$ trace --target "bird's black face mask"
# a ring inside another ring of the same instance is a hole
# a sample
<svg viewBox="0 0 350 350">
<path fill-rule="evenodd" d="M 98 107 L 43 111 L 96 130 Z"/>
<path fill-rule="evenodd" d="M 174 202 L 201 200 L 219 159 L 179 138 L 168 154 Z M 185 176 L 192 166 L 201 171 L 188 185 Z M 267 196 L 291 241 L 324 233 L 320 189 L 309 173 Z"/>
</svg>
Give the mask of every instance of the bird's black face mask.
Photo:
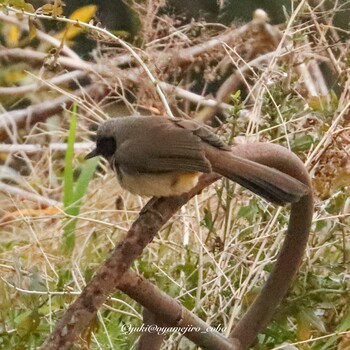
<svg viewBox="0 0 350 350">
<path fill-rule="evenodd" d="M 85 159 L 89 159 L 94 157 L 100 155 L 107 159 L 108 159 L 115 153 L 116 149 L 116 143 L 114 137 L 101 137 L 103 138 L 98 138 L 96 142 L 96 148 L 85 156 Z"/>
</svg>

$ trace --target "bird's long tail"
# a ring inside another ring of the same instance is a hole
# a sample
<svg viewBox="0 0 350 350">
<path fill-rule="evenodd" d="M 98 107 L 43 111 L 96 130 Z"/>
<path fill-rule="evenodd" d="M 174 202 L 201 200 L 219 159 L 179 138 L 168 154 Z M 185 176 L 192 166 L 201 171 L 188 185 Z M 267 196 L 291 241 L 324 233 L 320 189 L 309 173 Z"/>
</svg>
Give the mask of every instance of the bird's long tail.
<svg viewBox="0 0 350 350">
<path fill-rule="evenodd" d="M 206 156 L 212 165 L 212 170 L 217 173 L 234 181 L 269 201 L 279 205 L 284 205 L 287 203 L 293 203 L 297 202 L 304 196 L 309 193 L 309 188 L 304 184 L 298 180 L 274 168 L 237 156 L 230 152 L 219 152 L 209 145 L 206 149 Z"/>
</svg>

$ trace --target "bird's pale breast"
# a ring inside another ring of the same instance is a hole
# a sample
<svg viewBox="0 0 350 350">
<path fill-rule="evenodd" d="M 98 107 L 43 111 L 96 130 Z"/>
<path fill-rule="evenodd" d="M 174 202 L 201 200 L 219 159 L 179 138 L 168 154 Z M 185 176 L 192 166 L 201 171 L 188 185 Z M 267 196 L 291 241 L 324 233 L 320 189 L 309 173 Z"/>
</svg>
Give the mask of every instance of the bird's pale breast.
<svg viewBox="0 0 350 350">
<path fill-rule="evenodd" d="M 200 173 L 198 172 L 172 172 L 160 174 L 136 174 L 138 175 L 123 174 L 119 172 L 118 177 L 119 182 L 122 187 L 132 193 L 144 196 L 152 196 L 163 197 L 179 195 L 189 191 L 197 184 Z"/>
</svg>

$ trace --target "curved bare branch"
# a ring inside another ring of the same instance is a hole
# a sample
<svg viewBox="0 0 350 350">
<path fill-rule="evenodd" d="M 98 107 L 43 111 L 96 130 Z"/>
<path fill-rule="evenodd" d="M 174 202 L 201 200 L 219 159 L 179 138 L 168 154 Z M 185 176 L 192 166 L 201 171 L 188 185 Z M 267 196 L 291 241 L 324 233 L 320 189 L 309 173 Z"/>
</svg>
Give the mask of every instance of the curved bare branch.
<svg viewBox="0 0 350 350">
<path fill-rule="evenodd" d="M 241 156 L 278 169 L 300 180 L 310 188 L 310 193 L 304 197 L 298 202 L 292 205 L 290 221 L 284 245 L 277 261 L 276 265 L 260 295 L 246 315 L 231 334 L 231 343 L 226 343 L 228 349 L 246 349 L 254 340 L 258 332 L 262 330 L 270 320 L 278 304 L 285 294 L 291 280 L 294 276 L 300 264 L 308 237 L 313 211 L 313 205 L 310 181 L 306 170 L 301 161 L 288 150 L 276 145 L 258 143 L 237 146 L 232 149 L 235 155 Z M 200 183 L 189 193 L 176 197 L 161 198 L 154 200 L 133 224 L 124 240 L 116 247 L 111 256 L 101 268 L 99 272 L 88 284 L 81 295 L 69 308 L 41 349 L 45 350 L 62 349 L 68 349 L 83 329 L 87 326 L 110 293 L 116 288 L 125 289 L 125 276 L 130 276 L 129 268 L 134 260 L 139 257 L 146 246 L 154 237 L 158 231 L 183 204 L 211 183 L 220 177 L 215 174 L 209 174 L 202 177 Z M 172 324 L 177 320 L 177 325 L 181 320 L 186 324 L 190 324 L 195 316 L 184 310 L 180 319 L 177 307 L 169 298 L 165 306 L 159 302 L 159 297 L 152 300 L 151 295 L 140 288 L 140 283 L 136 283 L 130 292 L 134 295 L 142 293 L 144 299 L 137 297 L 138 301 L 148 308 L 153 314 L 167 316 L 166 322 Z M 201 346 L 208 349 L 227 349 L 217 343 L 204 344 L 202 339 L 197 339 L 195 334 L 191 339 Z"/>
</svg>

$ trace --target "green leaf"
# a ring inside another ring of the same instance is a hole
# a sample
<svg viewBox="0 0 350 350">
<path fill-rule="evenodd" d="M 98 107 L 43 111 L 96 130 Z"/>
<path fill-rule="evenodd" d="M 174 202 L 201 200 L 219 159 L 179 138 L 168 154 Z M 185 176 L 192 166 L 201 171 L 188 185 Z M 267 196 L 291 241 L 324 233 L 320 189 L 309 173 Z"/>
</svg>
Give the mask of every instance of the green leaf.
<svg viewBox="0 0 350 350">
<path fill-rule="evenodd" d="M 201 225 L 211 231 L 215 230 L 214 221 L 214 219 L 212 213 L 208 208 L 204 208 L 204 217 L 201 221 Z"/>
<path fill-rule="evenodd" d="M 29 36 L 30 40 L 32 40 L 37 37 L 37 32 L 35 24 L 35 22 L 31 19 L 29 17 L 28 22 L 29 32 Z"/>
<path fill-rule="evenodd" d="M 23 0 L 9 0 L 11 1 L 7 1 L 7 3 L 5 1 L 1 1 L 0 3 L 3 4 L 7 4 L 21 10 L 28 11 L 26 12 L 34 13 L 35 11 L 34 6 L 29 3 L 27 3 Z"/>
<path fill-rule="evenodd" d="M 17 328 L 17 333 L 22 337 L 28 334 L 30 334 L 34 332 L 39 325 L 40 323 L 40 316 L 37 310 L 34 310 L 30 312 L 25 312 L 18 316 L 15 321 L 17 325 L 16 330 Z"/>
<path fill-rule="evenodd" d="M 231 100 L 234 104 L 240 102 L 241 102 L 241 90 L 237 90 L 235 93 L 230 96 Z"/>
<path fill-rule="evenodd" d="M 304 136 L 297 137 L 292 143 L 291 147 L 293 152 L 304 151 L 306 151 L 310 149 L 314 142 L 313 138 L 309 135 L 302 135 Z"/>
<path fill-rule="evenodd" d="M 343 318 L 340 322 L 336 328 L 336 331 L 339 332 L 344 332 L 350 330 L 350 310 L 349 307 Z M 322 350 L 324 350 L 329 349 L 334 347 L 335 349 L 335 345 L 338 341 L 340 336 L 334 335 L 336 336 L 331 337 L 321 349 Z"/>
<path fill-rule="evenodd" d="M 329 221 L 325 220 L 320 220 L 316 222 L 315 231 L 318 232 L 325 228 L 329 225 Z"/>
<path fill-rule="evenodd" d="M 254 221 L 256 216 L 259 212 L 259 209 L 256 203 L 256 200 L 254 199 L 250 201 L 250 205 L 246 206 L 242 206 L 239 210 L 237 214 L 237 218 L 244 218 L 249 221 L 247 222 L 252 222 Z"/>
</svg>

